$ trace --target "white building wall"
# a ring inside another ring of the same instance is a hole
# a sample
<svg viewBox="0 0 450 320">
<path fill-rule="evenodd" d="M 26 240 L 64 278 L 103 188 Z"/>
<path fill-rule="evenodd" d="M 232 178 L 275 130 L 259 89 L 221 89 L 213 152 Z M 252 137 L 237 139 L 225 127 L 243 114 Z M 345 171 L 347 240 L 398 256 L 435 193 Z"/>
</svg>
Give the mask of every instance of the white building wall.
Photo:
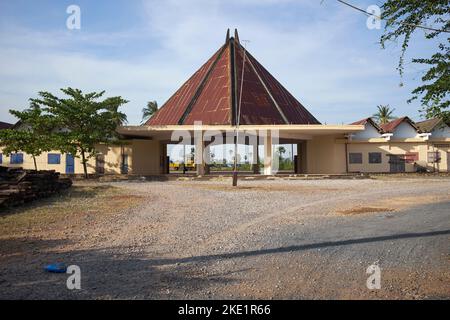
<svg viewBox="0 0 450 320">
<path fill-rule="evenodd" d="M 363 131 L 358 132 L 355 134 L 354 134 L 352 139 L 355 140 L 365 140 L 373 138 L 379 138 L 382 136 L 381 135 L 378 131 L 373 125 L 368 122 L 365 125 L 365 130 Z"/>
<path fill-rule="evenodd" d="M 393 133 L 393 139 L 401 139 L 412 138 L 416 138 L 418 134 L 415 128 L 410 125 L 410 124 L 406 122 L 403 122 L 397 126 Z"/>
<path fill-rule="evenodd" d="M 450 138 L 450 127 L 448 126 L 444 126 L 446 127 L 439 127 L 435 128 L 432 132 L 431 138 L 441 138 L 445 139 L 446 138 Z"/>
</svg>

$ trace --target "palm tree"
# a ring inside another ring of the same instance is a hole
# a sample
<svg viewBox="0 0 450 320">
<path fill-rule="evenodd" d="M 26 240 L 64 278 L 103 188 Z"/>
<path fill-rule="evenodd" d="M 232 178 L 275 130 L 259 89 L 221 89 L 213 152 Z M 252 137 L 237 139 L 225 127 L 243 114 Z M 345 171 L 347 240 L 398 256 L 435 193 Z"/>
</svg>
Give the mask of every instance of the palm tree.
<svg viewBox="0 0 450 320">
<path fill-rule="evenodd" d="M 373 116 L 377 121 L 380 124 L 385 124 L 389 122 L 391 122 L 389 121 L 396 118 L 391 114 L 395 111 L 395 109 L 391 109 L 389 105 L 378 105 L 377 107 L 378 111 Z"/>
<path fill-rule="evenodd" d="M 149 101 L 146 107 L 142 109 L 142 115 L 143 113 L 142 122 L 143 123 L 149 120 L 151 117 L 157 110 L 158 109 L 158 105 L 157 101 Z"/>
<path fill-rule="evenodd" d="M 284 153 L 286 153 L 286 148 L 284 146 L 280 146 L 277 148 L 277 152 L 278 154 L 280 159 L 282 158 Z"/>
</svg>

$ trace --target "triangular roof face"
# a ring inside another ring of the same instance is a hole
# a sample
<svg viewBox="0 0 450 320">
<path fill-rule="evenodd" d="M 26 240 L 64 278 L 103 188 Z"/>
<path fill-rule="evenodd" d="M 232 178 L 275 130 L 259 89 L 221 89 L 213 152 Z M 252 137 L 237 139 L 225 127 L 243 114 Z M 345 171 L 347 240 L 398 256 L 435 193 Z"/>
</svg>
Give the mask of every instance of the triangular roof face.
<svg viewBox="0 0 450 320">
<path fill-rule="evenodd" d="M 415 124 L 409 117 L 405 116 L 394 120 L 388 123 L 380 125 L 384 133 L 393 133 L 395 130 L 401 123 L 405 122 L 409 123 L 417 132 L 418 129 Z"/>
<path fill-rule="evenodd" d="M 423 121 L 417 122 L 416 121 L 416 125 L 421 132 L 425 133 L 429 133 L 433 131 L 436 127 L 443 125 L 443 123 L 442 119 L 438 118 L 434 118 Z"/>
<path fill-rule="evenodd" d="M 282 124 L 321 124 L 318 120 L 279 83 L 249 52 L 245 51 L 243 47 L 239 42 L 239 38 L 235 30 L 235 37 L 230 37 L 228 32 L 225 44 L 198 70 L 175 93 L 150 119 L 146 125 L 189 125 L 201 120 L 203 125 L 236 125 L 239 115 L 239 123 L 247 125 Z M 241 110 L 237 112 L 240 104 Z M 243 82 L 241 81 L 243 73 Z"/>
<path fill-rule="evenodd" d="M 367 125 L 365 124 L 370 123 L 377 131 L 381 133 L 382 131 L 381 127 L 374 121 L 373 120 L 373 119 L 369 117 L 370 118 L 365 118 L 355 122 L 351 123 L 351 125 Z"/>
</svg>

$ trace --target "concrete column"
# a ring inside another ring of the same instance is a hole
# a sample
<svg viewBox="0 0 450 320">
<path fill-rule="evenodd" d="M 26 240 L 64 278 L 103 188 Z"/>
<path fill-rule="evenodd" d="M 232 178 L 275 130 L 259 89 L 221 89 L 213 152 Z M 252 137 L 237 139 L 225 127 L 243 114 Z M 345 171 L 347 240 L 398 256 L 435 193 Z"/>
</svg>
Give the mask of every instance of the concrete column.
<svg viewBox="0 0 450 320">
<path fill-rule="evenodd" d="M 197 171 L 197 175 L 204 175 L 205 173 L 205 165 L 203 157 L 204 144 L 203 139 L 203 132 L 199 132 L 194 134 L 199 135 L 195 137 L 195 162 Z"/>
<path fill-rule="evenodd" d="M 272 131 L 268 130 L 265 137 L 264 138 L 264 175 L 272 175 L 272 155 L 273 157 L 272 150 L 272 137 L 271 132 Z"/>
<path fill-rule="evenodd" d="M 159 143 L 160 155 L 160 168 L 159 173 L 162 174 L 169 174 L 168 169 L 167 144 L 161 142 Z"/>
<path fill-rule="evenodd" d="M 210 166 L 209 164 L 211 160 L 210 155 L 211 149 L 210 151 L 210 146 L 211 142 L 205 142 L 204 145 L 205 154 L 204 163 L 205 161 L 204 168 L 204 174 L 209 174 L 210 172 Z"/>
<path fill-rule="evenodd" d="M 258 164 L 259 160 L 259 155 L 258 150 L 259 152 L 259 146 L 258 148 L 259 140 L 257 135 L 256 139 L 256 143 L 252 145 L 253 149 L 253 157 L 252 161 L 253 161 L 252 165 L 253 173 L 255 174 L 259 174 L 259 168 Z"/>
<path fill-rule="evenodd" d="M 304 156 L 302 148 L 302 143 L 297 143 L 297 165 L 296 163 L 297 169 L 296 174 L 304 173 L 303 170 L 302 166 L 303 162 L 303 158 Z"/>
</svg>

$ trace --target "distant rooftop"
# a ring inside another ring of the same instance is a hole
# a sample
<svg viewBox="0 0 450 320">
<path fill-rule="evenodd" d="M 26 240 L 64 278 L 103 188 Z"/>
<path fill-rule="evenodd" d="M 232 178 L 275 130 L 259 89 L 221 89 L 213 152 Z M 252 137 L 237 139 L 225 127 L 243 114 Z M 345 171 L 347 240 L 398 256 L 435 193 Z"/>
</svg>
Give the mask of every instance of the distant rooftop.
<svg viewBox="0 0 450 320">
<path fill-rule="evenodd" d="M 427 120 L 424 121 L 416 122 L 416 124 L 418 128 L 421 132 L 432 132 L 438 125 L 442 124 L 442 120 L 439 118 L 435 118 Z"/>
<path fill-rule="evenodd" d="M 14 125 L 9 123 L 3 122 L 1 122 L 0 120 L 0 130 L 12 128 L 11 127 Z"/>
</svg>

